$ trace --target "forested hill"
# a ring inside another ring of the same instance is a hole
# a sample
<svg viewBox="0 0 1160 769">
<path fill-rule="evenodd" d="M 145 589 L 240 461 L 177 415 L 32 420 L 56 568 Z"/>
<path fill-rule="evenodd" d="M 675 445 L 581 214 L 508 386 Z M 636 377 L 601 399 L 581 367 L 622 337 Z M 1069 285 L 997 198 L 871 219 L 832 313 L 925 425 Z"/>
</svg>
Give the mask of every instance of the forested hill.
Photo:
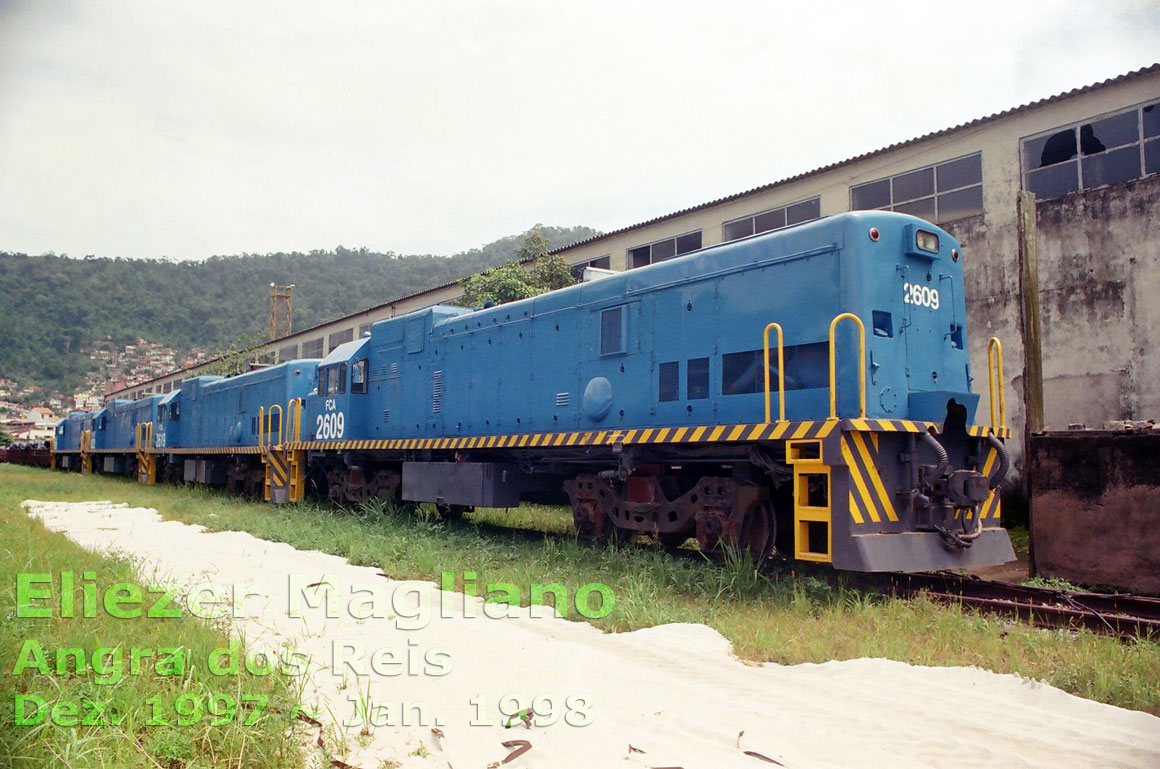
<svg viewBox="0 0 1160 769">
<path fill-rule="evenodd" d="M 264 339 L 268 328 L 269 283 L 294 284 L 294 329 L 301 329 L 432 287 L 454 281 L 509 260 L 523 243 L 522 235 L 514 235 L 454 256 L 402 255 L 339 247 L 335 250 L 213 257 L 203 261 L 177 262 L 46 255 L 36 256 L 0 252 L 0 376 L 68 394 L 91 365 L 83 352 L 88 343 L 110 337 L 115 344 L 131 343 L 137 336 L 185 351 L 197 347 L 224 349 L 240 339 Z M 538 227 L 554 248 L 597 234 L 590 227 Z"/>
</svg>

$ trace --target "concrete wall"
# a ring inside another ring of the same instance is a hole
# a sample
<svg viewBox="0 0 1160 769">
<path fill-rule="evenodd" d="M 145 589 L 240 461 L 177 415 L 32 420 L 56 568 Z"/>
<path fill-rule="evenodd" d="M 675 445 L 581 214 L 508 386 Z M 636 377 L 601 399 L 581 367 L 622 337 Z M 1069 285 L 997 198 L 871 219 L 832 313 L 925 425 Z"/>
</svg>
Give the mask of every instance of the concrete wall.
<svg viewBox="0 0 1160 769">
<path fill-rule="evenodd" d="M 1160 492 L 1155 471 L 1160 460 L 1160 430 L 1148 430 L 1140 433 L 1076 432 L 1040 434 L 1032 437 L 1030 479 L 1034 491 L 1031 537 L 1036 571 L 1039 575 L 1060 578 L 1076 583 L 1112 586 L 1131 591 L 1160 594 Z"/>
<path fill-rule="evenodd" d="M 1107 420 L 1160 418 L 1160 364 L 1155 353 L 1160 343 L 1160 177 L 1155 176 L 1037 203 L 1036 214 L 1046 428 L 1063 429 L 1075 422 L 1098 428 Z M 975 389 L 983 395 L 979 420 L 988 418 L 986 347 L 989 337 L 998 335 L 1004 346 L 1008 422 L 1016 434 L 1012 447 L 1021 473 L 1022 437 L 1026 417 L 1023 401 L 1023 362 L 1016 224 L 1013 219 L 991 212 L 946 226 L 963 244 L 971 360 Z"/>
</svg>

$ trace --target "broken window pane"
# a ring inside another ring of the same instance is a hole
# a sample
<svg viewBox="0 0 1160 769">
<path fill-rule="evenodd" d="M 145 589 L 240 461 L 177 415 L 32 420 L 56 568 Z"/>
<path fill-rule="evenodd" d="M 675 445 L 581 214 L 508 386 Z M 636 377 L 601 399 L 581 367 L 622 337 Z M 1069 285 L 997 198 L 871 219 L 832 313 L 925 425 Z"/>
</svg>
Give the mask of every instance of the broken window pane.
<svg viewBox="0 0 1160 769">
<path fill-rule="evenodd" d="M 1138 144 L 1133 144 L 1126 147 L 1083 159 L 1083 178 L 1084 188 L 1087 189 L 1137 178 L 1140 176 L 1140 157 Z"/>
<path fill-rule="evenodd" d="M 753 234 L 754 218 L 747 218 L 738 221 L 726 223 L 723 229 L 723 238 L 727 241 L 736 239 Z"/>
<path fill-rule="evenodd" d="M 851 188 L 851 209 L 858 210 L 875 209 L 889 207 L 891 203 L 890 194 L 890 179 L 881 180 L 857 186 Z"/>
<path fill-rule="evenodd" d="M 1026 189 L 1033 192 L 1038 199 L 1044 199 L 1058 197 L 1079 190 L 1078 177 L 1078 164 L 1074 162 L 1062 165 L 1028 172 L 1026 176 Z"/>
<path fill-rule="evenodd" d="M 1024 170 L 1032 170 L 1064 162 L 1077 156 L 1076 139 L 1076 133 L 1074 127 L 1043 137 L 1028 140 L 1024 142 Z"/>
<path fill-rule="evenodd" d="M 1092 155 L 1112 148 L 1139 141 L 1139 135 L 1136 111 L 1127 112 L 1084 125 L 1080 127 L 1080 144 L 1083 155 Z"/>
<path fill-rule="evenodd" d="M 896 205 L 895 210 L 899 210 L 896 203 L 917 199 L 934 194 L 934 173 L 933 168 L 927 168 L 894 177 L 893 184 L 893 200 Z"/>
<path fill-rule="evenodd" d="M 982 185 L 977 185 L 938 196 L 938 220 L 941 223 L 976 215 L 983 213 Z"/>
<path fill-rule="evenodd" d="M 1144 137 L 1155 137 L 1160 136 L 1160 103 L 1155 104 L 1143 107 L 1142 112 Z"/>
<path fill-rule="evenodd" d="M 977 154 L 942 164 L 937 167 L 937 187 L 939 191 L 953 190 L 975 184 L 981 183 L 981 154 Z"/>
<path fill-rule="evenodd" d="M 786 222 L 790 225 L 818 218 L 820 214 L 820 198 L 815 198 L 810 200 L 799 203 L 789 206 L 786 210 Z"/>
<path fill-rule="evenodd" d="M 754 232 L 764 232 L 780 228 L 786 226 L 786 212 L 784 208 L 780 208 L 773 211 L 765 212 L 754 217 L 753 226 Z"/>
</svg>

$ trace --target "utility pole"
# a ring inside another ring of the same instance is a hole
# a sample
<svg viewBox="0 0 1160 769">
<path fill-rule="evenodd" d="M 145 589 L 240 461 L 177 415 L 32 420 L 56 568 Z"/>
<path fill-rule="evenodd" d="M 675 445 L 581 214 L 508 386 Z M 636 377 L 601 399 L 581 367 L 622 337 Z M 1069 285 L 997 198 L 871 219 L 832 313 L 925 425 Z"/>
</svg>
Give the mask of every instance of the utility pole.
<svg viewBox="0 0 1160 769">
<path fill-rule="evenodd" d="M 1036 236 L 1036 206 L 1034 192 L 1019 191 L 1017 201 L 1017 222 L 1021 327 L 1024 363 L 1023 392 L 1026 413 L 1023 436 L 1025 479 L 1028 496 L 1028 521 L 1031 534 L 1030 538 L 1029 567 L 1031 576 L 1036 575 L 1035 554 L 1034 495 L 1032 466 L 1034 461 L 1032 443 L 1033 435 L 1044 430 L 1044 405 L 1039 293 Z"/>
<path fill-rule="evenodd" d="M 1018 200 L 1018 248 L 1024 357 L 1024 397 L 1027 413 L 1025 436 L 1044 430 L 1044 405 L 1038 274 L 1036 239 L 1036 211 L 1034 193 L 1020 190 Z"/>
<path fill-rule="evenodd" d="M 292 301 L 294 284 L 286 285 L 278 285 L 270 282 L 269 336 L 270 342 L 292 334 Z"/>
</svg>

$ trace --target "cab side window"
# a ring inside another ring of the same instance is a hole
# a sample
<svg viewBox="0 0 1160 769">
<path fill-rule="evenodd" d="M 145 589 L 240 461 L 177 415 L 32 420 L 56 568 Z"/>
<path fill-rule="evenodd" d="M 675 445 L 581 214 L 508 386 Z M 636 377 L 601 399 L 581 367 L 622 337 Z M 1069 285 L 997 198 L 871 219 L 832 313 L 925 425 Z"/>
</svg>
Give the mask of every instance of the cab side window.
<svg viewBox="0 0 1160 769">
<path fill-rule="evenodd" d="M 368 360 L 364 358 L 355 361 L 351 369 L 351 393 L 362 394 L 367 392 L 367 380 Z"/>
</svg>

